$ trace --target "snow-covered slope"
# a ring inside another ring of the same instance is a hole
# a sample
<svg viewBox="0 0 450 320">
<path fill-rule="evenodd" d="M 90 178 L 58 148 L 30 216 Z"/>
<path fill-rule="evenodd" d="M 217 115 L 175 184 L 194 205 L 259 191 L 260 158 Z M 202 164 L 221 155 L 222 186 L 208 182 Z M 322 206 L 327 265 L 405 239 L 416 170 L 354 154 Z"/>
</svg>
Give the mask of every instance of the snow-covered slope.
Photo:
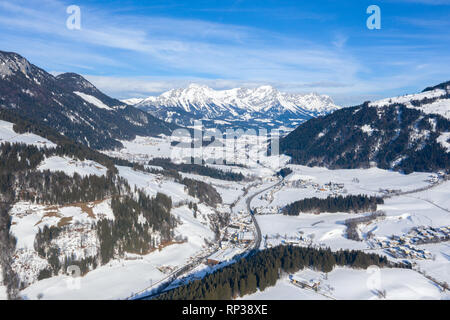
<svg viewBox="0 0 450 320">
<path fill-rule="evenodd" d="M 446 82 L 435 87 L 427 88 L 423 92 L 416 94 L 412 94 L 379 100 L 370 103 L 370 106 L 377 107 L 382 107 L 397 104 L 402 104 L 409 108 L 417 109 L 427 114 L 438 114 L 450 120 L 450 83 Z"/>
<path fill-rule="evenodd" d="M 41 148 L 47 147 L 48 148 L 53 148 L 57 146 L 50 141 L 44 138 L 39 136 L 32 133 L 26 133 L 20 134 L 15 132 L 13 128 L 14 124 L 6 121 L 0 120 L 0 144 L 5 142 L 14 143 L 18 143 L 30 145 L 34 145 Z"/>
<path fill-rule="evenodd" d="M 191 84 L 188 88 L 174 89 L 166 92 L 159 96 L 152 96 L 139 102 L 136 106 L 164 120 L 190 126 L 195 119 L 209 120 L 216 124 L 221 125 L 225 121 L 231 122 L 243 120 L 249 124 L 253 123 L 260 126 L 268 123 L 270 127 L 289 126 L 297 124 L 314 117 L 326 114 L 339 108 L 329 96 L 314 93 L 304 94 L 294 94 L 281 92 L 270 86 L 262 86 L 254 89 L 242 88 L 236 88 L 228 90 L 215 90 L 203 85 Z"/>
<path fill-rule="evenodd" d="M 385 99 L 339 110 L 323 117 L 317 118 L 300 125 L 297 129 L 281 140 L 281 151 L 293 158 L 294 163 L 310 165 L 317 165 L 335 168 L 367 168 L 376 164 L 379 168 L 401 170 L 408 173 L 415 171 L 430 171 L 445 170 L 449 167 L 450 97 L 450 81 L 426 89 L 420 93 Z"/>
<path fill-rule="evenodd" d="M 75 141 L 97 149 L 110 149 L 122 146 L 118 140 L 133 140 L 136 135 L 145 136 L 156 136 L 160 134 L 169 134 L 177 127 L 172 124 L 165 123 L 147 113 L 125 104 L 104 94 L 91 83 L 81 76 L 74 73 L 64 73 L 57 76 L 52 75 L 32 64 L 19 54 L 0 51 L 0 109 L 19 114 L 33 121 L 44 123 L 49 127 Z"/>
<path fill-rule="evenodd" d="M 145 99 L 141 98 L 129 98 L 131 99 L 127 99 L 119 100 L 122 102 L 128 105 L 135 105 L 143 101 Z"/>
</svg>

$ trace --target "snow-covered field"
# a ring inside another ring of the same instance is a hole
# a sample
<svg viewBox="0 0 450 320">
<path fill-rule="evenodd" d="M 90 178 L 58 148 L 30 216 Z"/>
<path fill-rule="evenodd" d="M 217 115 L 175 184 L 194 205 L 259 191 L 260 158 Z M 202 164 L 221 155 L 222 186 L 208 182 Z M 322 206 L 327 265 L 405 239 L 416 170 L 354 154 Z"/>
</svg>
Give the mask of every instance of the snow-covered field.
<svg viewBox="0 0 450 320">
<path fill-rule="evenodd" d="M 150 196 L 156 196 L 157 192 L 163 193 L 172 198 L 172 202 L 176 204 L 183 201 L 195 201 L 195 199 L 189 196 L 186 191 L 184 185 L 175 182 L 170 179 L 165 178 L 163 175 L 157 175 L 134 170 L 129 167 L 125 167 L 117 166 L 119 171 L 119 175 L 128 180 L 130 186 L 134 188 L 135 186 L 143 190 Z"/>
<path fill-rule="evenodd" d="M 169 274 L 161 270 L 175 270 L 187 264 L 205 248 L 205 238 L 211 241 L 214 235 L 208 226 L 205 220 L 194 218 L 193 212 L 186 206 L 173 209 L 173 213 L 181 222 L 175 231 L 176 235 L 181 235 L 187 238 L 187 242 L 180 244 L 173 244 L 143 256 L 134 256 L 135 260 L 114 260 L 106 265 L 102 266 L 80 278 L 73 278 L 63 275 L 37 282 L 27 288 L 22 292 L 25 298 L 35 299 L 39 294 L 43 294 L 43 299 L 126 299 L 143 290 L 150 287 L 167 278 Z M 205 212 L 206 208 L 199 206 L 200 212 Z"/>
<path fill-rule="evenodd" d="M 100 218 L 114 219 L 109 200 L 65 206 L 46 206 L 23 202 L 16 203 L 10 213 L 12 217 L 11 231 L 18 239 L 14 268 L 29 286 L 22 293 L 25 298 L 35 299 L 39 296 L 44 299 L 124 299 L 161 281 L 169 276 L 170 272 L 187 264 L 200 254 L 209 252 L 204 240 L 214 241 L 208 216 L 215 211 L 203 204 L 198 204 L 198 212 L 195 218 L 193 210 L 183 203 L 199 201 L 188 195 L 184 185 L 174 182 L 172 178 L 161 175 L 136 171 L 131 168 L 118 166 L 119 174 L 128 180 L 131 186 L 143 189 L 149 196 L 155 196 L 159 191 L 171 197 L 176 207 L 171 212 L 179 221 L 174 235 L 186 242 L 176 243 L 144 256 L 135 256 L 128 260 L 115 260 L 90 272 L 83 277 L 75 279 L 62 275 L 36 282 L 39 271 L 48 267 L 48 262 L 38 256 L 34 249 L 34 240 L 37 232 L 45 226 L 69 225 L 69 229 L 55 240 L 63 255 L 69 256 L 73 254 L 78 258 L 96 255 L 99 245 L 95 232 L 91 227 Z M 63 171 L 72 176 L 75 172 L 81 175 L 95 174 L 101 175 L 106 173 L 106 168 L 94 162 L 77 160 L 59 157 L 51 157 L 40 163 L 39 170 Z M 230 183 L 218 180 L 214 183 L 219 186 L 222 194 L 226 197 L 226 190 L 232 187 Z M 231 203 L 243 192 L 238 189 L 225 198 Z M 76 226 L 77 230 L 71 231 L 71 226 Z M 227 210 L 225 207 L 216 210 Z M 80 228 L 86 228 L 82 233 Z M 77 285 L 73 286 L 73 280 Z"/>
<path fill-rule="evenodd" d="M 320 283 L 318 292 L 311 289 L 306 289 L 293 285 L 287 277 L 278 281 L 276 286 L 267 288 L 265 291 L 252 294 L 244 297 L 245 300 L 257 300 L 261 299 L 274 300 L 280 300 L 335 299 L 344 300 L 370 300 L 381 299 L 377 294 L 377 290 L 386 291 L 386 299 L 406 299 L 410 300 L 439 299 L 446 299 L 450 298 L 449 293 L 443 293 L 431 282 L 415 271 L 402 269 L 376 269 L 360 270 L 338 267 L 326 275 L 309 269 L 303 270 L 294 275 L 307 280 L 318 280 Z"/>
<path fill-rule="evenodd" d="M 96 162 L 88 160 L 81 161 L 77 159 L 72 159 L 67 157 L 53 156 L 46 159 L 39 165 L 37 169 L 39 170 L 62 171 L 68 175 L 73 176 L 75 172 L 82 176 L 96 175 L 99 176 L 106 175 L 107 169 L 103 166 Z"/>
<path fill-rule="evenodd" d="M 190 244 L 175 244 L 160 251 L 156 251 L 144 256 L 138 260 L 114 260 L 106 265 L 102 266 L 80 278 L 74 278 L 63 275 L 40 281 L 34 284 L 22 291 L 24 297 L 30 299 L 36 299 L 39 294 L 43 294 L 43 299 L 70 300 L 76 300 L 85 299 L 89 300 L 108 299 L 125 299 L 165 278 L 167 276 L 157 268 L 164 266 L 180 266 L 188 261 L 190 256 L 195 253 Z"/>
<path fill-rule="evenodd" d="M 311 245 L 329 247 L 333 250 L 346 249 L 359 249 L 387 256 L 391 259 L 396 260 L 381 248 L 373 248 L 370 241 L 366 238 L 370 232 L 375 239 L 387 239 L 394 235 L 403 236 L 413 228 L 423 226 L 438 228 L 450 225 L 450 199 L 449 194 L 450 182 L 446 181 L 427 190 L 388 198 L 383 205 L 379 205 L 377 209 L 385 212 L 386 216 L 358 226 L 358 231 L 363 241 L 348 240 L 345 233 L 347 227 L 343 224 L 346 219 L 364 216 L 365 214 L 331 213 L 311 214 L 301 214 L 297 216 L 286 216 L 279 214 L 270 214 L 257 216 L 262 233 L 268 239 L 262 242 L 262 247 L 269 247 L 292 241 L 302 245 Z M 374 168 L 367 170 L 329 170 L 321 168 L 310 168 L 298 166 L 291 166 L 295 171 L 285 181 L 294 180 L 314 181 L 321 186 L 328 181 L 345 184 L 348 193 L 357 194 L 361 193 L 375 195 L 380 195 L 379 189 L 411 191 L 431 185 L 429 174 L 417 173 L 406 175 Z M 450 246 L 447 241 L 424 245 L 417 245 L 418 249 L 428 251 L 433 259 L 408 259 L 415 264 L 414 270 L 396 270 L 396 276 L 390 276 L 390 271 L 386 271 L 385 279 L 386 285 L 393 293 L 387 298 L 402 299 L 441 298 L 438 291 L 434 293 L 426 285 L 430 281 L 415 270 L 418 269 L 442 283 L 450 281 Z M 317 193 L 309 187 L 296 187 L 286 184 L 270 196 L 254 199 L 252 206 L 258 208 L 273 206 L 279 208 L 291 202 L 311 196 L 324 197 L 331 193 L 328 189 Z M 292 289 L 290 284 L 281 282 L 276 288 L 268 289 L 269 297 L 264 293 L 259 293 L 249 298 L 259 298 L 276 297 L 277 293 L 289 297 Z M 362 287 L 353 293 L 349 290 L 346 296 L 344 281 L 342 293 L 335 297 L 339 299 L 368 299 L 367 293 L 363 292 Z M 311 298 L 311 292 L 291 296 L 301 298 Z M 337 273 L 341 276 L 345 279 L 345 275 Z M 282 293 L 284 289 L 287 293 Z"/>
<path fill-rule="evenodd" d="M 434 174 L 418 172 L 406 175 L 396 172 L 384 170 L 376 168 L 364 169 L 349 169 L 331 170 L 321 167 L 311 167 L 296 165 L 287 165 L 294 171 L 290 175 L 286 177 L 284 183 L 279 187 L 268 191 L 253 201 L 252 207 L 268 209 L 278 212 L 280 208 L 299 200 L 315 197 L 320 198 L 325 198 L 336 193 L 342 195 L 351 194 L 381 195 L 383 190 L 409 191 L 428 186 L 430 185 L 429 179 L 437 176 Z M 341 190 L 337 193 L 332 188 L 325 185 L 331 182 L 343 185 Z"/>
<path fill-rule="evenodd" d="M 334 250 L 345 249 L 357 249 L 389 256 L 382 248 L 373 248 L 367 238 L 369 232 L 376 238 L 387 238 L 393 235 L 402 236 L 414 227 L 423 226 L 441 227 L 450 225 L 449 213 L 450 207 L 450 182 L 445 182 L 428 190 L 389 198 L 378 208 L 386 213 L 386 217 L 359 226 L 358 231 L 364 241 L 354 241 L 346 238 L 344 220 L 366 214 L 329 213 L 288 216 L 276 214 L 283 206 L 300 199 L 341 194 L 383 195 L 388 192 L 411 191 L 430 186 L 438 179 L 438 174 L 414 173 L 407 175 L 375 168 L 350 170 L 329 170 L 325 168 L 288 165 L 293 171 L 281 184 L 275 173 L 286 165 L 288 158 L 263 157 L 264 148 L 257 145 L 254 150 L 261 162 L 249 161 L 247 152 L 238 152 L 236 158 L 240 166 L 210 165 L 218 169 L 243 173 L 245 181 L 231 182 L 183 172 L 182 176 L 209 183 L 216 188 L 224 202 L 216 208 L 208 207 L 189 195 L 183 185 L 164 175 L 141 172 L 128 167 L 117 167 L 120 176 L 128 180 L 130 186 L 142 189 L 152 197 L 159 192 L 170 196 L 174 204 L 173 214 L 179 222 L 174 235 L 186 242 L 172 244 L 143 256 L 130 255 L 125 259 L 116 259 L 76 279 L 63 275 L 36 282 L 38 272 L 49 264 L 34 251 L 34 240 L 39 228 L 61 224 L 86 228 L 81 232 L 67 232 L 58 237 L 57 244 L 62 250 L 62 254 L 74 254 L 78 257 L 92 256 L 98 251 L 98 242 L 90 227 L 100 218 L 114 219 L 108 199 L 95 203 L 64 206 L 46 206 L 23 202 L 16 203 L 11 211 L 12 221 L 12 233 L 18 238 L 15 267 L 22 278 L 31 285 L 22 291 L 24 298 L 63 299 L 125 299 L 136 293 L 153 288 L 177 269 L 210 254 L 224 260 L 244 250 L 244 247 L 226 247 L 220 250 L 206 244 L 215 240 L 209 216 L 216 213 L 232 212 L 232 217 L 247 214 L 247 199 L 262 191 L 268 189 L 252 199 L 251 208 L 274 210 L 271 214 L 256 216 L 263 236 L 262 248 L 301 238 L 301 245 L 327 246 Z M 439 292 L 439 288 L 418 272 L 417 268 L 440 281 L 450 281 L 449 268 L 450 246 L 448 242 L 420 245 L 433 255 L 433 259 L 415 261 L 415 270 L 385 269 L 380 271 L 382 288 L 386 290 L 388 299 L 437 299 L 449 297 Z M 374 299 L 378 296 L 366 285 L 369 275 L 366 271 L 337 268 L 325 278 L 320 273 L 308 270 L 299 273 L 305 277 L 321 278 L 323 290 L 320 294 L 293 286 L 288 279 L 281 280 L 273 287 L 245 298 L 259 299 Z M 124 143 L 124 149 L 106 152 L 111 155 L 146 164 L 149 159 L 156 157 L 172 157 L 175 151 L 167 137 L 153 138 L 138 137 L 133 141 Z M 107 169 L 93 161 L 82 161 L 61 157 L 51 157 L 40 163 L 39 170 L 63 171 L 72 176 L 76 172 L 83 176 L 91 174 L 104 175 Z M 19 135 L 13 139 L 46 147 L 52 144 L 35 135 Z M 214 269 L 200 262 L 188 275 L 198 277 Z M 0 139 L 11 138 L 13 133 L 11 124 L 0 122 Z M 197 214 L 187 205 L 191 201 L 198 204 Z M 339 187 L 326 186 L 330 182 Z M 0 286 L 0 299 L 4 289 Z M 205 151 L 214 154 L 214 150 L 210 149 Z"/>
<path fill-rule="evenodd" d="M 34 134 L 30 133 L 18 134 L 13 129 L 13 123 L 7 122 L 0 119 L 0 143 L 8 142 L 11 143 L 23 143 L 29 145 L 34 145 L 43 148 L 43 147 L 52 148 L 56 147 L 56 145 L 50 141 L 44 138 Z"/>
<path fill-rule="evenodd" d="M 152 137 L 137 137 L 132 141 L 121 141 L 124 147 L 120 150 L 116 150 L 104 151 L 108 155 L 133 161 L 145 163 L 154 158 L 170 158 L 173 162 L 178 163 L 194 157 L 203 159 L 208 163 L 213 162 L 226 171 L 231 167 L 228 166 L 224 167 L 220 165 L 220 160 L 226 159 L 228 164 L 233 163 L 251 168 L 252 173 L 262 175 L 270 173 L 284 165 L 289 161 L 289 157 L 283 155 L 266 157 L 268 137 L 243 134 L 234 144 L 234 139 L 226 139 L 218 138 L 215 144 L 202 147 L 203 148 L 192 148 L 184 147 L 179 143 L 190 143 L 194 137 L 181 136 L 175 137 L 162 136 L 158 138 Z"/>
</svg>

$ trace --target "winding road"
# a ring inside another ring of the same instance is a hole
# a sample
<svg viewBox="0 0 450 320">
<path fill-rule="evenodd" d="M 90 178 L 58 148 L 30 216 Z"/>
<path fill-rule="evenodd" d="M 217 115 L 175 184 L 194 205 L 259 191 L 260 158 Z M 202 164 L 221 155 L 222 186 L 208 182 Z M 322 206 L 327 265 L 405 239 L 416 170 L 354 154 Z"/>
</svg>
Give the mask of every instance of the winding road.
<svg viewBox="0 0 450 320">
<path fill-rule="evenodd" d="M 256 231 L 254 247 L 254 250 L 259 250 L 262 238 L 261 230 L 255 216 L 255 212 L 252 210 L 251 205 L 252 200 L 257 196 L 269 190 L 278 186 L 282 183 L 284 179 L 281 179 L 280 181 L 273 185 L 269 187 L 264 189 L 261 191 L 254 194 L 247 198 L 246 203 L 248 212 L 251 214 L 251 217 L 255 226 Z"/>
<path fill-rule="evenodd" d="M 199 258 L 195 260 L 195 261 L 184 266 L 175 271 L 165 278 L 155 283 L 150 287 L 143 290 L 127 299 L 138 300 L 149 300 L 158 296 L 166 290 L 175 280 L 188 272 L 192 270 L 203 262 L 212 253 L 208 253 L 208 255 Z M 262 237 L 261 230 L 255 216 L 255 212 L 251 208 L 251 203 L 254 198 L 259 195 L 269 190 L 278 186 L 282 183 L 284 179 L 282 179 L 275 184 L 256 193 L 250 196 L 246 199 L 246 203 L 247 209 L 250 214 L 255 227 L 256 232 L 255 237 L 254 246 L 249 248 L 248 251 L 256 252 L 260 248 Z M 155 288 L 152 293 L 146 294 L 144 293 L 152 289 L 151 288 Z M 159 284 L 158 288 L 154 287 Z"/>
</svg>

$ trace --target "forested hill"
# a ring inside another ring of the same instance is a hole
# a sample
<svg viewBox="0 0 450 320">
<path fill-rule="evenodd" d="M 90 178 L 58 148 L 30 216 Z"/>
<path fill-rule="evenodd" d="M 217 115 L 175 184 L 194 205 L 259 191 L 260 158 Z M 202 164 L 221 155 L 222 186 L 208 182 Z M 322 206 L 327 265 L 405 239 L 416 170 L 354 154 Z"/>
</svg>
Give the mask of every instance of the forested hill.
<svg viewBox="0 0 450 320">
<path fill-rule="evenodd" d="M 411 108 L 401 103 L 396 103 L 385 106 L 372 106 L 365 102 L 363 105 L 341 109 L 329 115 L 309 120 L 280 141 L 281 152 L 291 156 L 293 163 L 311 166 L 325 166 L 331 168 L 367 168 L 373 165 L 385 169 L 391 169 L 408 173 L 415 171 L 434 171 L 443 169 L 450 170 L 450 155 L 448 147 L 448 133 L 450 129 L 450 121 L 441 115 L 431 113 L 426 114 L 419 110 Z"/>
<path fill-rule="evenodd" d="M 110 157 L 88 147 L 83 144 L 74 141 L 60 134 L 53 129 L 37 121 L 33 120 L 25 119 L 15 112 L 10 110 L 0 109 L 0 120 L 14 124 L 13 129 L 17 134 L 32 133 L 49 140 L 57 146 L 52 150 L 39 150 L 35 153 L 44 156 L 56 155 L 73 157 L 82 160 L 91 160 L 100 163 L 112 171 L 116 171 L 115 164 L 118 165 L 133 166 L 128 161 Z M 27 147 L 24 149 L 36 149 L 31 147 Z"/>
<path fill-rule="evenodd" d="M 60 133 L 76 141 L 96 149 L 108 149 L 122 146 L 120 140 L 132 140 L 136 135 L 145 136 L 155 136 L 161 134 L 170 134 L 177 126 L 158 119 L 143 111 L 125 104 L 104 94 L 80 75 L 69 73 L 56 77 L 37 67 L 18 54 L 0 51 L 0 109 L 13 110 L 30 120 L 40 121 Z"/>
<path fill-rule="evenodd" d="M 172 240 L 176 221 L 171 213 L 172 201 L 167 195 L 159 194 L 152 198 L 139 189 L 131 188 L 127 180 L 119 175 L 115 165 L 133 165 L 125 161 L 111 158 L 65 137 L 36 121 L 29 121 L 8 110 L 0 110 L 1 131 L 0 144 L 0 266 L 9 299 L 18 298 L 20 290 L 35 281 L 65 273 L 69 265 L 77 265 L 84 274 L 118 256 L 123 256 L 125 252 L 144 254 L 149 252 L 161 244 Z M 38 270 L 37 278 L 19 276 L 16 240 L 11 231 L 12 223 L 11 208 L 21 202 L 52 208 L 59 222 L 49 228 L 44 224 L 40 225 L 38 235 L 35 239 L 34 248 L 39 258 L 47 267 Z M 108 170 L 101 174 L 82 175 L 78 173 L 44 170 L 38 169 L 44 160 L 54 156 L 67 157 L 78 161 L 88 159 L 105 166 Z M 81 227 L 69 217 L 60 217 L 58 209 L 65 206 L 88 206 L 94 202 L 104 202 L 110 207 L 114 218 L 109 218 L 101 214 L 97 216 L 92 214 L 90 222 Z M 88 234 L 96 240 L 99 246 L 89 255 L 76 256 L 68 254 L 56 240 L 67 234 L 75 237 Z M 15 137 L 20 137 L 25 142 L 28 138 L 30 142 L 13 143 Z M 7 126 L 11 126 L 17 135 L 11 137 Z M 45 140 L 45 147 L 37 142 Z M 26 136 L 21 133 L 31 133 Z"/>
</svg>

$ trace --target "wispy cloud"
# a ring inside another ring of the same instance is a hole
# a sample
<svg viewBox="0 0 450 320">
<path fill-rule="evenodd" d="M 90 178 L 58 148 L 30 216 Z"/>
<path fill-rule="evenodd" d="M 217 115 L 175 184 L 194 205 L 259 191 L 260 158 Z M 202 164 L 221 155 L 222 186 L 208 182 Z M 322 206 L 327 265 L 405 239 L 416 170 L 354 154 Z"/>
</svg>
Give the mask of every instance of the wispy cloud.
<svg viewBox="0 0 450 320">
<path fill-rule="evenodd" d="M 213 22 L 199 19 L 138 14 L 133 8 L 113 9 L 96 8 L 82 5 L 82 30 L 69 30 L 65 28 L 67 4 L 56 0 L 18 0 L 14 2 L 0 0 L 0 32 L 4 49 L 19 52 L 45 68 L 56 72 L 75 71 L 82 73 L 100 88 L 113 95 L 122 98 L 155 94 L 193 82 L 200 82 L 219 89 L 241 86 L 255 86 L 267 83 L 288 91 L 317 91 L 333 95 L 339 100 L 349 104 L 363 96 L 374 96 L 414 85 L 438 77 L 450 69 L 428 61 L 437 56 L 443 61 L 448 61 L 444 53 L 431 54 L 434 43 L 423 44 L 419 41 L 409 44 L 408 37 L 421 37 L 425 35 L 404 33 L 402 42 L 398 42 L 402 35 L 397 31 L 387 30 L 375 35 L 347 28 L 340 30 L 331 30 L 322 36 L 310 36 L 306 33 L 284 32 L 249 25 Z M 328 12 L 314 14 L 306 12 L 297 19 L 333 19 L 335 15 Z M 418 71 L 414 67 L 419 65 L 425 66 Z M 235 6 L 232 10 L 243 10 Z M 415 23 L 406 20 L 402 23 Z"/>
</svg>

